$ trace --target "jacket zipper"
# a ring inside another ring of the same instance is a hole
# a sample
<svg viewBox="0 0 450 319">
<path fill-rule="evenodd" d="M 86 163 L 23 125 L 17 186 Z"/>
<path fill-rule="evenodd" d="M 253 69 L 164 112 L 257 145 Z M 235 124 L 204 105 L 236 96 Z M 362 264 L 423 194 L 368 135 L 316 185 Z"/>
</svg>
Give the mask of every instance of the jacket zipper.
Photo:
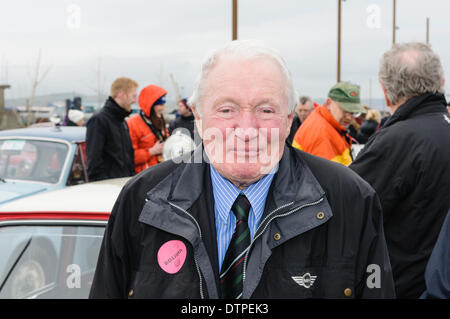
<svg viewBox="0 0 450 319">
<path fill-rule="evenodd" d="M 285 213 L 271 217 L 274 214 L 278 211 L 284 208 L 293 204 L 293 202 L 284 205 L 277 208 L 267 215 L 262 222 L 261 222 L 256 231 L 256 235 L 251 242 L 245 255 L 244 261 L 243 272 L 243 282 L 245 282 L 246 276 L 246 272 L 248 256 L 251 249 L 251 247 L 256 240 L 265 232 L 267 228 L 273 220 L 280 217 L 284 217 L 292 214 L 306 207 L 313 206 L 318 204 L 323 201 L 323 197 L 320 198 L 320 199 L 314 202 L 308 203 L 298 207 L 294 208 L 291 210 Z M 262 231 L 258 233 L 259 230 L 261 226 L 263 226 L 265 221 L 269 218 L 271 218 L 270 219 L 265 225 Z"/>
<path fill-rule="evenodd" d="M 185 210 L 178 206 L 170 202 L 168 202 L 170 205 L 176 208 L 186 214 L 189 218 L 193 220 L 199 232 L 200 239 L 202 240 L 202 235 L 201 230 L 198 223 L 194 217 L 189 213 Z M 203 288 L 202 277 L 201 273 L 195 253 L 194 254 L 194 260 L 197 271 L 199 276 L 200 286 L 200 293 L 201 299 L 205 299 L 204 297 Z"/>
</svg>

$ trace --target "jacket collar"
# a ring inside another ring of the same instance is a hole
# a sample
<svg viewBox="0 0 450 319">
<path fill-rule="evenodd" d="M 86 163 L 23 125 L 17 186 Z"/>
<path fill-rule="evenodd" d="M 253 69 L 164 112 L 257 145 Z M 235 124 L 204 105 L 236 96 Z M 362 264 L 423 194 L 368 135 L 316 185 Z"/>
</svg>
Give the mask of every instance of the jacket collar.
<svg viewBox="0 0 450 319">
<path fill-rule="evenodd" d="M 108 97 L 103 109 L 107 111 L 106 113 L 109 114 L 114 118 L 120 121 L 124 120 L 124 118 L 125 118 L 131 114 L 131 112 L 126 111 L 126 110 L 119 106 L 115 100 L 112 97 Z"/>
<path fill-rule="evenodd" d="M 163 180 L 147 193 L 147 201 L 139 217 L 139 221 L 177 235 L 181 236 L 190 242 L 194 249 L 194 259 L 198 265 L 207 287 L 209 298 L 218 298 L 217 274 L 215 275 L 206 250 L 199 224 L 204 220 L 196 220 L 189 211 L 199 197 L 213 191 L 212 187 L 207 185 L 210 178 L 208 163 L 201 144 L 189 159 L 190 164 L 181 164 Z M 283 155 L 279 163 L 279 169 L 273 179 L 266 202 L 266 206 L 262 218 L 262 222 L 272 216 L 275 211 L 276 207 L 283 207 L 277 213 L 322 199 L 325 193 L 306 164 L 300 157 L 295 155 L 295 151 L 291 147 L 285 146 Z M 288 224 L 291 230 L 286 232 L 291 234 L 304 232 L 326 221 L 331 215 L 331 211 L 329 216 L 321 221 L 311 220 L 310 215 L 302 216 L 302 220 L 308 219 L 309 222 L 304 223 L 299 221 Z M 248 264 L 257 262 L 260 269 L 250 274 L 248 280 L 258 282 L 262 272 L 261 263 L 265 262 L 271 253 L 265 250 L 264 257 L 258 256 L 251 259 Z M 245 291 L 245 295 L 250 296 L 256 286 L 250 284 Z M 214 214 L 214 211 L 202 213 L 207 213 Z M 261 254 L 260 249 L 255 249 Z"/>
<path fill-rule="evenodd" d="M 193 204 L 204 190 L 204 175 L 207 171 L 207 166 L 209 161 L 203 151 L 202 144 L 193 152 L 191 157 L 188 159 L 189 163 L 184 163 L 179 166 L 161 182 L 146 194 L 148 200 L 142 213 L 140 218 L 151 217 L 147 215 L 158 214 L 163 211 L 167 212 L 168 208 L 176 206 L 176 207 L 185 211 L 189 211 Z M 302 159 L 294 155 L 295 151 L 286 145 L 282 157 L 279 163 L 279 168 L 274 177 L 270 190 L 269 190 L 271 202 L 266 204 L 264 215 L 270 210 L 283 206 L 299 205 L 316 200 L 322 197 L 326 194 L 306 164 Z"/>
<path fill-rule="evenodd" d="M 318 107 L 317 111 L 320 116 L 322 117 L 341 134 L 345 135 L 346 133 L 346 129 L 341 126 L 332 115 L 327 108 L 323 105 L 319 107 Z"/>
<path fill-rule="evenodd" d="M 392 116 L 387 120 L 383 127 L 387 127 L 397 122 L 416 116 L 427 113 L 445 112 L 446 101 L 443 94 L 433 94 L 427 93 L 412 98 L 408 100 L 396 110 Z"/>
</svg>

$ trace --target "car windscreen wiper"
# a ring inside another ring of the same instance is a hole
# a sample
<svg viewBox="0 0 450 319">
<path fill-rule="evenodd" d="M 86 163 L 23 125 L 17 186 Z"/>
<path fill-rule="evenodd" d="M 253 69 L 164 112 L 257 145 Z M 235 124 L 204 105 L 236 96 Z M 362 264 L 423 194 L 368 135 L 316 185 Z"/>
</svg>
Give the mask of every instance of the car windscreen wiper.
<svg viewBox="0 0 450 319">
<path fill-rule="evenodd" d="M 27 242 L 22 250 L 16 259 L 14 263 L 0 286 L 0 292 L 1 292 L 8 279 L 12 273 L 18 263 L 29 246 L 32 240 L 32 237 L 30 237 L 30 238 Z"/>
</svg>

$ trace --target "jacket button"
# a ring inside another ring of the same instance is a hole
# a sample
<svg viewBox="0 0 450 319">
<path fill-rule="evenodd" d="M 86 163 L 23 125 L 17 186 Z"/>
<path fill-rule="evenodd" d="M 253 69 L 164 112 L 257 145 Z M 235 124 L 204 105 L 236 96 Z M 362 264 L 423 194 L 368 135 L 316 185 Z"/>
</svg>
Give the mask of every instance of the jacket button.
<svg viewBox="0 0 450 319">
<path fill-rule="evenodd" d="M 346 288 L 344 291 L 344 295 L 348 297 L 350 297 L 352 294 L 352 290 L 350 288 Z"/>
<path fill-rule="evenodd" d="M 134 291 L 135 290 L 131 289 L 128 294 L 129 297 L 133 296 L 134 292 Z"/>
<path fill-rule="evenodd" d="M 275 233 L 273 236 L 274 240 L 278 241 L 279 239 L 280 241 L 281 237 L 280 233 Z"/>
<path fill-rule="evenodd" d="M 316 219 L 322 220 L 325 216 L 324 212 L 318 212 L 316 216 L 318 218 Z"/>
</svg>

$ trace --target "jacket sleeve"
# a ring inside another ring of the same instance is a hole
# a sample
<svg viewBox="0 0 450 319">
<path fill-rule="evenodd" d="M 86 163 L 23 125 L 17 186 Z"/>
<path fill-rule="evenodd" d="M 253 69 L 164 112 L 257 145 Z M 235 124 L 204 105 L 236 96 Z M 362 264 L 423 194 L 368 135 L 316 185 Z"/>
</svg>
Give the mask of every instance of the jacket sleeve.
<svg viewBox="0 0 450 319">
<path fill-rule="evenodd" d="M 422 294 L 421 298 L 434 299 L 438 298 L 441 299 L 450 299 L 450 209 L 444 222 L 437 241 L 427 265 L 425 273 L 426 291 Z"/>
<path fill-rule="evenodd" d="M 151 156 L 149 150 L 154 144 L 154 142 L 151 146 L 144 148 L 140 148 L 140 140 L 142 137 L 140 133 L 139 135 L 139 127 L 136 123 L 136 119 L 131 120 L 130 118 L 127 122 L 129 129 L 130 138 L 133 146 L 134 151 L 135 165 L 141 165 L 146 163 L 150 160 Z"/>
<path fill-rule="evenodd" d="M 98 117 L 93 117 L 87 122 L 86 141 L 86 149 L 88 170 L 88 174 L 90 181 L 99 180 L 107 178 L 107 171 L 102 154 L 106 141 L 105 137 L 106 135 L 105 128 L 102 124 L 102 122 Z"/>
<path fill-rule="evenodd" d="M 127 221 L 124 217 L 126 210 L 125 190 L 122 190 L 114 206 L 105 231 L 98 259 L 93 281 L 90 292 L 89 298 L 94 299 L 119 298 L 127 298 L 127 288 L 131 271 L 128 246 Z"/>
<path fill-rule="evenodd" d="M 361 232 L 360 247 L 357 259 L 357 268 L 356 297 L 366 299 L 395 298 L 395 289 L 390 261 L 384 234 L 382 208 L 378 196 L 372 189 L 372 194 L 368 195 L 364 200 L 365 223 Z"/>
</svg>

